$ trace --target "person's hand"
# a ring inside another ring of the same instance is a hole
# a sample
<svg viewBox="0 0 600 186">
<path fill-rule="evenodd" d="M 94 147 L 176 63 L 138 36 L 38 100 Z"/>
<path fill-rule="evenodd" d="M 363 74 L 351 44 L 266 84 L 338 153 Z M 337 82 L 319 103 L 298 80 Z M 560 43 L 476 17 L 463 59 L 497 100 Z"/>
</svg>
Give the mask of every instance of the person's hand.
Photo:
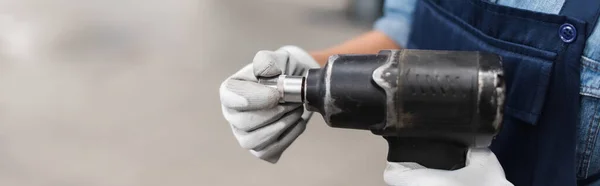
<svg viewBox="0 0 600 186">
<path fill-rule="evenodd" d="M 483 185 L 490 186 L 512 186 L 513 184 L 506 180 L 504 172 L 494 153 L 487 148 L 481 149 L 470 149 L 467 156 L 466 167 L 456 170 L 450 171 L 426 168 L 416 163 L 405 162 L 397 163 L 388 162 L 387 168 L 384 173 L 384 180 L 388 185 L 397 186 L 479 186 Z"/>
<path fill-rule="evenodd" d="M 304 110 L 301 104 L 279 104 L 280 96 L 278 90 L 258 83 L 258 77 L 272 77 L 280 75 L 303 75 L 309 68 L 319 68 L 318 64 L 306 51 L 294 46 L 286 46 L 274 51 L 261 51 L 256 54 L 252 63 L 246 66 L 223 82 L 220 88 L 220 96 L 223 114 L 230 125 L 236 138 L 242 147 L 249 150 L 255 156 L 272 163 L 276 163 L 285 149 L 305 130 L 306 124 L 312 113 Z"/>
</svg>

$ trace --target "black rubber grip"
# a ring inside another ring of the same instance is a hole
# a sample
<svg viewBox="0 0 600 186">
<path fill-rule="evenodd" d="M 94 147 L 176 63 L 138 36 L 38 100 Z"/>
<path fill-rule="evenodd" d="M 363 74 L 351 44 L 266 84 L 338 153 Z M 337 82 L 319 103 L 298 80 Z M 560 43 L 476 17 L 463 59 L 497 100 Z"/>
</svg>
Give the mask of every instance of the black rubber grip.
<svg viewBox="0 0 600 186">
<path fill-rule="evenodd" d="M 455 170 L 464 167 L 466 162 L 466 154 L 468 150 L 468 147 L 457 142 L 453 142 L 446 140 L 427 139 L 419 138 L 391 137 L 383 137 L 388 141 L 389 149 L 387 159 L 390 162 L 415 162 L 428 168 L 447 170 Z"/>
</svg>

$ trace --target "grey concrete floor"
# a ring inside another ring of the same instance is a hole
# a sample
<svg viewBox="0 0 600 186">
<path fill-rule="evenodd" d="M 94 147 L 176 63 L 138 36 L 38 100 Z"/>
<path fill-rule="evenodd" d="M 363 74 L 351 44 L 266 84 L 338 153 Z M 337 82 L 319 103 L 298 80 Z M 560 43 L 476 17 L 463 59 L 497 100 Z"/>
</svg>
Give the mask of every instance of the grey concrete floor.
<svg viewBox="0 0 600 186">
<path fill-rule="evenodd" d="M 293 44 L 309 49 L 323 48 L 360 34 L 368 29 L 350 23 L 341 16 L 344 0 L 209 0 L 202 1 L 135 0 L 0 0 L 0 186 L 139 186 L 258 185 L 383 185 L 383 175 L 387 145 L 383 139 L 372 135 L 367 131 L 354 131 L 328 128 L 318 114 L 314 116 L 306 131 L 275 165 L 258 160 L 238 145 L 221 114 L 218 87 L 225 78 L 251 61 L 255 52 L 264 49 L 275 49 L 282 45 Z"/>
</svg>

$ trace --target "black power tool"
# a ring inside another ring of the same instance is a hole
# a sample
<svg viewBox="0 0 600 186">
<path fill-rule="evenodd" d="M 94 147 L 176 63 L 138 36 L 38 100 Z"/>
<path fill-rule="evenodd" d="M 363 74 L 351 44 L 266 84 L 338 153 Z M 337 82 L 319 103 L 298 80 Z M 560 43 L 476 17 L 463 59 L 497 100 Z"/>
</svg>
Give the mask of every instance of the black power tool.
<svg viewBox="0 0 600 186">
<path fill-rule="evenodd" d="M 387 159 L 391 162 L 415 162 L 429 168 L 455 170 L 465 166 L 466 154 L 470 147 L 487 147 L 501 128 L 505 90 L 500 56 L 494 54 L 471 51 L 404 50 L 384 50 L 377 54 L 358 55 L 352 54 L 331 56 L 326 66 L 319 69 L 310 69 L 305 76 L 282 76 L 266 79 L 259 79 L 260 83 L 277 88 L 281 94 L 281 102 L 296 103 L 303 103 L 308 110 L 320 113 L 328 125 L 335 128 L 370 130 L 374 134 L 382 136 L 388 141 L 389 147 Z"/>
</svg>

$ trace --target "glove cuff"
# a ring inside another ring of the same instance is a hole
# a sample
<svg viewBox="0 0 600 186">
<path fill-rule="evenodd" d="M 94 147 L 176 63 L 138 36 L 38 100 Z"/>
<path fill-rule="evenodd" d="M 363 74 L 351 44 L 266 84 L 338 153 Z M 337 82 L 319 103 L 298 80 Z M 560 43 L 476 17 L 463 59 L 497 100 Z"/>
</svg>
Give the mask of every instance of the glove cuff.
<svg viewBox="0 0 600 186">
<path fill-rule="evenodd" d="M 307 52 L 303 49 L 297 46 L 291 45 L 287 45 L 282 47 L 278 50 L 284 50 L 290 53 L 290 55 L 295 57 L 300 62 L 306 65 L 311 68 L 316 68 L 320 67 L 320 66 L 314 58 Z"/>
</svg>

